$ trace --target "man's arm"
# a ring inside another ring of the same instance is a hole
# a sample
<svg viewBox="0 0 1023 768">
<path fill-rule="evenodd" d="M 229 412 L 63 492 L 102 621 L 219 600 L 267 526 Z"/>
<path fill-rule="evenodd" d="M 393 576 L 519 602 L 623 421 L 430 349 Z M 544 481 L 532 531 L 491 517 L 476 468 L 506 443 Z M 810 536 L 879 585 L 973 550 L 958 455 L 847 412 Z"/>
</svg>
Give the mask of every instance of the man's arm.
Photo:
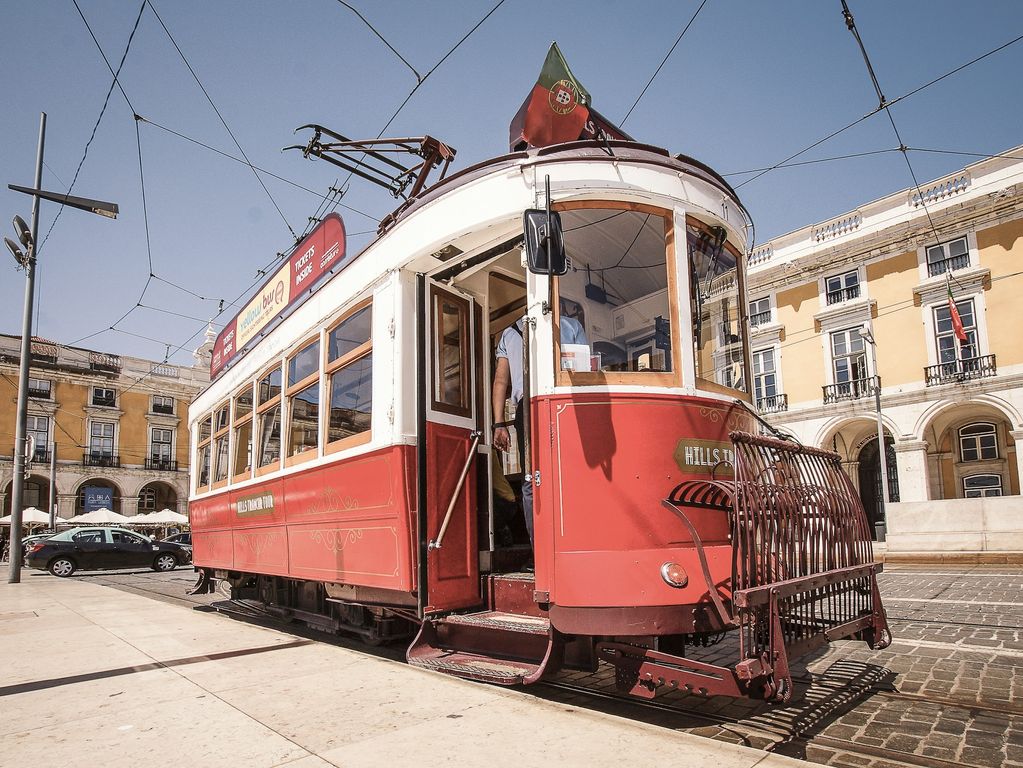
<svg viewBox="0 0 1023 768">
<path fill-rule="evenodd" d="M 503 357 L 498 357 L 496 361 L 496 367 L 492 392 L 493 420 L 495 424 L 505 420 L 505 405 L 510 384 L 510 367 L 508 359 Z M 510 437 L 506 427 L 496 427 L 494 434 L 494 446 L 500 450 L 505 451 L 510 448 Z"/>
</svg>

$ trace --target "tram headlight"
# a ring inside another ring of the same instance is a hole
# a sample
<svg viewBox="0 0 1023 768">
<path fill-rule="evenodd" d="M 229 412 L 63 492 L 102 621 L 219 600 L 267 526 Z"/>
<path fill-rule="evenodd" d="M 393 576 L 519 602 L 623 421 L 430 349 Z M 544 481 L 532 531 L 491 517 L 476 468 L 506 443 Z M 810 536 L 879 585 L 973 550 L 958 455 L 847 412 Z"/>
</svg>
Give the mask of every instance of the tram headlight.
<svg viewBox="0 0 1023 768">
<path fill-rule="evenodd" d="M 679 564 L 674 562 L 665 562 L 660 569 L 660 573 L 663 580 L 670 586 L 676 588 L 683 588 L 687 586 L 688 582 L 688 575 L 684 568 Z"/>
</svg>

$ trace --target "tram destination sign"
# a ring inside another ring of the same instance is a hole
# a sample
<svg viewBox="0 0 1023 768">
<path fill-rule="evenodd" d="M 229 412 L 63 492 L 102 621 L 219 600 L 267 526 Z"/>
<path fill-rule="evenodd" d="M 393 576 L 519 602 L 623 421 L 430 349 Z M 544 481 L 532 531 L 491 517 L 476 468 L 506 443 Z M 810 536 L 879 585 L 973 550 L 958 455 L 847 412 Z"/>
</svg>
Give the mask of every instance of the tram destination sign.
<svg viewBox="0 0 1023 768">
<path fill-rule="evenodd" d="M 331 213 L 306 237 L 293 250 L 286 261 L 218 335 L 213 348 L 210 370 L 211 380 L 219 375 L 229 364 L 257 342 L 274 321 L 296 309 L 324 280 L 344 267 L 352 259 L 346 252 L 346 235 L 343 221 L 337 213 Z"/>
</svg>

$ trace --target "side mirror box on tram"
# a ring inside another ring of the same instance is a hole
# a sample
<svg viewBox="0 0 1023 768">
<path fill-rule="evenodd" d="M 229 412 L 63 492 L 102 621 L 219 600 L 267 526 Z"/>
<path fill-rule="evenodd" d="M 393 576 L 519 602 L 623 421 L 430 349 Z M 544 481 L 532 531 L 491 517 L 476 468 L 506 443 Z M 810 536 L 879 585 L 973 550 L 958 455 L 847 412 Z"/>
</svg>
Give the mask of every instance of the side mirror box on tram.
<svg viewBox="0 0 1023 768">
<path fill-rule="evenodd" d="M 557 212 L 548 212 L 542 209 L 531 209 L 524 212 L 524 241 L 529 271 L 535 274 L 551 274 L 560 276 L 567 273 L 567 264 L 562 226 L 560 216 Z M 548 214 L 551 230 L 548 233 Z M 550 254 L 550 269 L 547 255 Z"/>
</svg>

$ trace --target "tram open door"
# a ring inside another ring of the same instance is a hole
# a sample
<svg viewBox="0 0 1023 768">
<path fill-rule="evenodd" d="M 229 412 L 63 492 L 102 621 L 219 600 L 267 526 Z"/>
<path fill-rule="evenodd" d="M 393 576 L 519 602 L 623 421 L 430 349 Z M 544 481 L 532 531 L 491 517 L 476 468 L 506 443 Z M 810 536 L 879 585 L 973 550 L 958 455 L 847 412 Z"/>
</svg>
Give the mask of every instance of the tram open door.
<svg viewBox="0 0 1023 768">
<path fill-rule="evenodd" d="M 419 371 L 422 378 L 419 388 L 421 422 L 420 461 L 420 487 L 425 497 L 419 518 L 421 527 L 419 582 L 427 587 L 420 597 L 420 610 L 425 614 L 442 613 L 478 605 L 481 601 L 477 521 L 477 466 L 482 445 L 477 364 L 479 323 L 476 301 L 469 295 L 421 276 L 419 303 L 426 321 L 420 324 L 420 349 L 426 352 Z"/>
</svg>

